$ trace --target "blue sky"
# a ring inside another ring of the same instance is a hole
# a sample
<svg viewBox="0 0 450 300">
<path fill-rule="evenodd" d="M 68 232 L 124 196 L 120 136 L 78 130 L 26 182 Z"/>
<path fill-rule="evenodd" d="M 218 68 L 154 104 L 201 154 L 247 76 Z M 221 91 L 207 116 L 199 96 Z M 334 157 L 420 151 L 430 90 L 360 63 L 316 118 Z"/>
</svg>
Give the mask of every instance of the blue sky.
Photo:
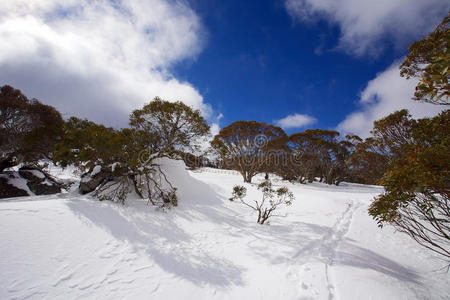
<svg viewBox="0 0 450 300">
<path fill-rule="evenodd" d="M 307 114 L 315 117 L 317 121 L 313 127 L 334 128 L 348 114 L 355 109 L 359 94 L 376 74 L 391 65 L 395 58 L 400 57 L 406 53 L 406 48 L 394 50 L 388 45 L 386 52 L 376 57 L 355 57 L 335 50 L 340 29 L 320 21 L 316 24 L 297 24 L 289 17 L 282 2 L 262 0 L 255 6 L 253 1 L 221 1 L 193 0 L 191 5 L 199 13 L 208 31 L 208 44 L 195 60 L 177 65 L 174 70 L 178 77 L 190 82 L 199 89 L 204 98 L 220 111 L 225 116 L 221 120 L 222 126 L 237 120 L 257 120 L 271 123 L 293 113 Z M 294 128 L 289 131 L 298 130 Z"/>
<path fill-rule="evenodd" d="M 37 1 L 19 0 L 5 0 L 0 3 L 0 85 L 9 84 L 20 89 L 30 98 L 34 97 L 57 108 L 67 117 L 74 115 L 115 127 L 126 127 L 129 113 L 158 96 L 171 101 L 180 100 L 200 110 L 212 126 L 212 133 L 236 120 L 256 120 L 281 125 L 289 134 L 309 128 L 336 129 L 344 133 L 351 132 L 364 136 L 368 135 L 374 121 L 398 109 L 407 108 L 416 117 L 432 116 L 444 108 L 410 101 L 416 81 L 407 81 L 399 76 L 398 68 L 408 45 L 433 29 L 450 9 L 450 2 L 446 0 L 263 0 L 256 1 L 219 0 L 96 0 Z"/>
</svg>

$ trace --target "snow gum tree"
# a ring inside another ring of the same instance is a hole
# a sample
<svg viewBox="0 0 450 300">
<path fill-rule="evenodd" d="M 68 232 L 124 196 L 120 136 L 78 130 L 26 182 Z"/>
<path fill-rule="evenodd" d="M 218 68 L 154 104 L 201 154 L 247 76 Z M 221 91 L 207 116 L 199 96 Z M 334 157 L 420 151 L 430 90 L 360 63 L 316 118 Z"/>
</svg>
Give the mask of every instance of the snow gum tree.
<svg viewBox="0 0 450 300">
<path fill-rule="evenodd" d="M 320 180 L 328 184 L 334 184 L 338 185 L 341 181 L 347 178 L 347 172 L 346 161 L 350 154 L 348 142 L 344 140 L 339 140 L 339 133 L 335 131 L 317 129 L 311 130 L 310 129 L 303 132 L 293 134 L 287 138 L 286 143 L 287 147 L 290 151 L 290 157 L 287 161 L 287 167 L 278 169 L 277 173 L 284 178 L 296 180 L 302 183 L 314 181 L 317 176 Z"/>
<path fill-rule="evenodd" d="M 133 111 L 130 117 L 130 127 L 118 130 L 75 118 L 71 118 L 65 125 L 65 134 L 62 140 L 57 144 L 55 160 L 64 166 L 74 164 L 84 170 L 89 170 L 82 179 L 80 186 L 84 184 L 83 179 L 87 182 L 94 182 L 95 194 L 100 200 L 110 200 L 124 203 L 129 193 L 133 191 L 140 197 L 159 207 L 177 206 L 176 188 L 170 182 L 160 166 L 160 159 L 166 157 L 171 158 L 180 149 L 193 149 L 197 138 L 205 136 L 209 132 L 209 127 L 199 110 L 195 110 L 181 102 L 169 102 L 157 98 L 141 109 Z M 85 192 L 92 191 L 89 186 Z"/>
<path fill-rule="evenodd" d="M 30 165 L 36 165 L 39 160 L 52 157 L 54 144 L 60 139 L 62 133 L 62 127 L 64 122 L 60 114 L 54 107 L 42 104 L 39 100 L 35 99 L 30 100 L 19 90 L 7 85 L 0 88 L 0 172 L 7 168 L 23 163 Z"/>
<path fill-rule="evenodd" d="M 449 82 L 450 72 L 450 12 L 437 27 L 433 32 L 421 40 L 414 42 L 409 48 L 409 53 L 400 67 L 400 75 L 409 79 L 413 77 L 420 79 L 416 87 L 413 100 L 421 101 L 435 104 L 446 105 L 450 105 L 449 99 L 450 95 L 450 86 Z"/>
<path fill-rule="evenodd" d="M 384 149 L 391 153 L 389 168 L 380 181 L 385 188 L 385 192 L 374 200 L 369 209 L 369 213 L 377 221 L 380 227 L 386 224 L 393 225 L 397 230 L 406 233 L 422 246 L 442 255 L 450 266 L 450 134 L 450 109 L 431 119 L 412 120 L 406 111 L 399 111 L 377 122 L 374 131 L 384 144 Z"/>
<path fill-rule="evenodd" d="M 377 184 L 379 179 L 381 178 L 388 168 L 389 157 L 378 149 L 379 141 L 370 136 L 364 140 L 353 139 L 354 149 L 348 159 L 347 164 L 352 182 L 356 182 L 364 184 Z"/>
<path fill-rule="evenodd" d="M 276 141 L 286 136 L 283 130 L 279 127 L 267 124 L 263 122 L 249 121 L 237 121 L 219 130 L 221 131 L 214 138 L 210 145 L 220 154 L 224 167 L 228 167 L 237 170 L 242 174 L 244 181 L 250 183 L 253 176 L 260 172 L 264 172 L 268 169 L 269 155 L 272 151 L 277 151 L 277 145 Z"/>
<path fill-rule="evenodd" d="M 133 111 L 130 117 L 130 125 L 133 129 L 146 132 L 151 135 L 159 138 L 158 147 L 158 151 L 166 153 L 171 153 L 175 151 L 192 150 L 197 146 L 195 142 L 205 136 L 209 133 L 209 127 L 199 110 L 195 110 L 180 101 L 172 102 L 165 101 L 157 97 L 141 109 Z"/>
</svg>

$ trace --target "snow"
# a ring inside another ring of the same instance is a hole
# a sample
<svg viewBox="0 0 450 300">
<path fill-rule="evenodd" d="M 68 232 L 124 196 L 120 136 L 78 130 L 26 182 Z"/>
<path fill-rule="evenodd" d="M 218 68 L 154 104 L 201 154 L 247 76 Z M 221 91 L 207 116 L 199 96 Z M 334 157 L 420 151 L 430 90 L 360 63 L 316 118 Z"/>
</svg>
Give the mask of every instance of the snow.
<svg viewBox="0 0 450 300">
<path fill-rule="evenodd" d="M 119 164 L 120 163 L 116 162 L 112 164 L 111 167 L 112 172 L 114 172 L 116 168 Z"/>
<path fill-rule="evenodd" d="M 88 182 L 92 179 L 91 178 L 90 174 L 84 174 L 81 178 L 81 182 L 86 183 L 84 182 Z"/>
<path fill-rule="evenodd" d="M 186 171 L 182 162 L 163 160 L 165 170 L 176 187 L 180 205 L 165 212 L 159 211 L 140 200 L 132 199 L 124 206 L 105 201 L 101 202 L 86 195 L 81 196 L 74 192 L 49 196 L 24 197 L 0 201 L 0 238 L 2 242 L 0 260 L 0 299 L 44 298 L 49 299 L 307 299 L 446 299 L 450 293 L 450 279 L 446 272 L 437 270 L 445 264 L 427 250 L 420 247 L 408 237 L 389 228 L 380 229 L 366 212 L 371 199 L 383 190 L 379 187 L 343 183 L 337 187 L 317 183 L 304 185 L 274 180 L 274 187 L 286 185 L 296 197 L 292 205 L 284 209 L 266 225 L 257 225 L 255 212 L 242 205 L 228 200 L 233 186 L 237 184 L 246 186 L 249 199 L 261 197 L 254 184 L 243 183 L 240 175 L 227 170 L 194 172 Z M 262 176 L 254 179 L 255 184 L 263 180 Z"/>
<path fill-rule="evenodd" d="M 93 169 L 90 175 L 93 176 L 94 176 L 101 172 L 101 166 L 97 165 L 93 168 Z"/>
</svg>

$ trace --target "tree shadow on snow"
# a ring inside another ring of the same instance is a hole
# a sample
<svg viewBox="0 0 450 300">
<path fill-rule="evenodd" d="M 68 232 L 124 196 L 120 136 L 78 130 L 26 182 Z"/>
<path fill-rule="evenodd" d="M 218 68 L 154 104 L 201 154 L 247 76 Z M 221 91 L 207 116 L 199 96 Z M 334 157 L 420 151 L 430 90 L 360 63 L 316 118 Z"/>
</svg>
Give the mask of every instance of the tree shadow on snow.
<svg viewBox="0 0 450 300">
<path fill-rule="evenodd" d="M 331 227 L 301 222 L 293 222 L 262 226 L 237 215 L 237 211 L 229 208 L 224 204 L 228 201 L 216 193 L 209 185 L 189 176 L 185 178 L 179 178 L 177 183 L 181 181 L 179 191 L 180 198 L 179 206 L 166 213 L 156 212 L 142 201 L 136 201 L 127 206 L 116 205 L 110 202 L 76 199 L 67 201 L 69 207 L 81 220 L 104 229 L 119 241 L 130 244 L 136 251 L 142 251 L 162 269 L 167 272 L 199 285 L 207 284 L 222 287 L 234 285 L 244 285 L 242 277 L 245 269 L 224 257 L 208 253 L 208 244 L 202 244 L 204 240 L 195 238 L 197 234 L 204 235 L 211 235 L 212 240 L 216 239 L 214 229 L 219 230 L 227 234 L 231 241 L 237 240 L 244 236 L 249 237 L 246 245 L 252 252 L 273 264 L 306 262 L 310 259 L 315 259 L 331 265 L 344 265 L 357 268 L 374 270 L 400 280 L 420 284 L 420 276 L 414 271 L 374 252 L 355 245 L 351 239 L 343 237 L 338 241 L 329 241 L 335 230 Z M 196 225 L 206 226 L 204 231 L 191 228 Z"/>
<path fill-rule="evenodd" d="M 108 232 L 118 241 L 130 244 L 136 252 L 142 251 L 162 269 L 167 272 L 199 285 L 207 284 L 222 287 L 243 284 L 242 276 L 243 268 L 234 264 L 230 260 L 210 254 L 206 250 L 192 244 L 192 236 L 178 225 L 172 212 L 165 213 L 152 211 L 152 207 L 144 204 L 139 207 L 123 206 L 114 204 L 110 202 L 101 202 L 93 200 L 78 200 L 67 201 L 68 207 L 84 222 L 101 228 Z"/>
<path fill-rule="evenodd" d="M 342 265 L 363 269 L 369 269 L 390 276 L 399 280 L 421 285 L 421 276 L 417 272 L 394 261 L 376 253 L 368 249 L 357 246 L 352 243 L 345 242 L 344 248 L 347 250 L 343 251 L 337 251 L 334 259 L 333 260 L 333 264 Z"/>
<path fill-rule="evenodd" d="M 343 265 L 363 269 L 369 269 L 384 274 L 402 281 L 421 284 L 421 276 L 415 271 L 392 260 L 365 248 L 355 245 L 354 240 L 343 236 L 339 241 L 333 240 L 332 236 L 334 232 L 332 227 L 322 226 L 304 222 L 293 222 L 292 226 L 281 225 L 271 226 L 271 235 L 267 237 L 265 242 L 255 242 L 250 246 L 253 252 L 263 258 L 268 259 L 270 263 L 274 264 L 285 263 L 299 263 L 301 264 L 316 260 L 331 265 Z"/>
</svg>

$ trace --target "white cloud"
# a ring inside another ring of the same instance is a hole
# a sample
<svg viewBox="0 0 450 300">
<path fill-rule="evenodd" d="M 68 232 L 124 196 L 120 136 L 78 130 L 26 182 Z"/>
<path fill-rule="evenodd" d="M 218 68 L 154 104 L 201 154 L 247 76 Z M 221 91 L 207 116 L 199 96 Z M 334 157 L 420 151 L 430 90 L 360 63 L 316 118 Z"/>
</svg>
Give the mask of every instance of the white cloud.
<svg viewBox="0 0 450 300">
<path fill-rule="evenodd" d="M 368 137 L 373 127 L 373 122 L 401 109 L 408 109 L 411 115 L 415 118 L 421 118 L 434 116 L 446 108 L 445 107 L 436 105 L 418 102 L 411 99 L 413 95 L 417 81 L 412 79 L 408 80 L 399 76 L 398 63 L 395 63 L 383 72 L 378 74 L 375 79 L 371 80 L 361 94 L 359 101 L 360 109 L 350 114 L 337 126 L 337 130 L 344 133 L 355 133 L 362 137 Z"/>
<path fill-rule="evenodd" d="M 212 141 L 212 138 L 218 134 L 219 134 L 220 130 L 220 127 L 218 123 L 213 123 L 210 125 L 210 129 L 211 139 Z"/>
<path fill-rule="evenodd" d="M 296 114 L 286 116 L 285 118 L 278 120 L 275 121 L 276 125 L 277 125 L 285 129 L 295 128 L 299 128 L 316 123 L 318 121 L 313 117 L 308 115 L 295 113 Z"/>
<path fill-rule="evenodd" d="M 187 104 L 202 110 L 205 116 L 210 116 L 211 108 L 192 85 L 174 78 L 169 69 L 173 64 L 186 59 L 194 59 L 203 47 L 204 33 L 200 20 L 184 1 L 173 1 L 155 0 L 141 1 L 137 0 L 109 1 L 105 0 L 89 1 L 69 0 L 65 1 L 51 0 L 1 0 L 0 5 L 0 85 L 9 84 L 20 89 L 29 97 L 35 97 L 47 104 L 53 105 L 68 116 L 73 115 L 84 117 L 110 125 L 125 126 L 130 112 L 157 96 L 169 100 L 182 100 Z"/>
<path fill-rule="evenodd" d="M 397 46 L 405 47 L 405 42 L 409 42 L 411 38 L 415 39 L 432 30 L 450 10 L 450 2 L 446 0 L 285 0 L 285 5 L 288 12 L 295 20 L 306 22 L 314 22 L 320 19 L 325 19 L 328 23 L 339 26 L 341 33 L 338 48 L 348 53 L 359 56 L 367 54 L 378 55 L 383 49 L 383 42 L 388 41 L 392 42 Z"/>
<path fill-rule="evenodd" d="M 220 132 L 220 121 L 224 116 L 221 112 L 215 119 L 215 121 L 211 123 L 210 128 L 211 139 Z"/>
</svg>

